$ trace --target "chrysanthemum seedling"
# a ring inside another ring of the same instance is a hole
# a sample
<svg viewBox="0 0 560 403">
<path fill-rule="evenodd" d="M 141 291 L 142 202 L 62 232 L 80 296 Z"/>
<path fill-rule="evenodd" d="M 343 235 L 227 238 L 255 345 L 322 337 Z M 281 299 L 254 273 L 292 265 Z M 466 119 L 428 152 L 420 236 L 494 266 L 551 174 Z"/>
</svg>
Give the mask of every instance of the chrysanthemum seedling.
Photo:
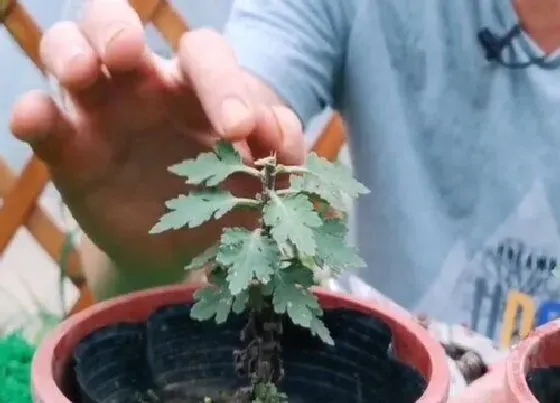
<svg viewBox="0 0 560 403">
<path fill-rule="evenodd" d="M 223 324 L 231 313 L 250 312 L 250 320 L 242 335 L 246 350 L 236 352 L 238 370 L 251 378 L 250 400 L 269 403 L 284 401 L 282 396 L 274 386 L 283 376 L 279 343 L 253 349 L 249 348 L 264 340 L 277 340 L 281 332 L 282 319 L 286 314 L 294 324 L 308 328 L 326 343 L 333 344 L 332 337 L 321 319 L 323 312 L 310 288 L 316 284 L 315 273 L 318 268 L 327 268 L 332 276 L 336 277 L 346 268 L 364 267 L 364 262 L 346 242 L 347 228 L 344 216 L 348 197 L 354 198 L 369 191 L 352 177 L 351 171 L 341 164 L 329 162 L 313 153 L 309 155 L 304 166 L 289 166 L 278 164 L 274 155 L 258 161 L 252 166 L 245 165 L 240 155 L 232 145 L 220 141 L 212 151 L 170 167 L 170 172 L 187 178 L 186 183 L 200 186 L 198 190 L 166 202 L 168 210 L 152 229 L 151 233 L 196 227 L 211 219 L 219 219 L 232 210 L 243 208 L 258 212 L 261 225 L 254 229 L 225 227 L 218 242 L 191 261 L 185 270 L 209 269 L 209 287 L 199 289 L 195 294 L 195 302 L 190 315 L 197 320 L 213 320 Z M 255 198 L 239 198 L 218 186 L 233 174 L 245 174 L 259 179 L 263 186 Z M 289 186 L 280 190 L 277 186 L 277 177 L 289 175 Z M 334 209 L 343 214 L 331 214 Z"/>
</svg>

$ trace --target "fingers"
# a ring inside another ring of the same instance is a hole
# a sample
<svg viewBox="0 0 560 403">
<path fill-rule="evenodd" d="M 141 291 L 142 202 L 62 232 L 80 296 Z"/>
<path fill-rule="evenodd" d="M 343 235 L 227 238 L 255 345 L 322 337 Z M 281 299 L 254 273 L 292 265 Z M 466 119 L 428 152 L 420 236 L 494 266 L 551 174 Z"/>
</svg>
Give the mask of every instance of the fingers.
<svg viewBox="0 0 560 403">
<path fill-rule="evenodd" d="M 229 139 L 244 137 L 254 129 L 256 120 L 255 111 L 251 108 L 248 91 L 240 78 L 241 72 L 232 50 L 220 34 L 209 30 L 200 30 L 184 35 L 181 41 L 178 57 L 180 66 L 187 80 L 194 89 L 201 101 L 202 105 L 214 128 L 221 135 Z"/>
<path fill-rule="evenodd" d="M 274 107 L 260 107 L 257 112 L 257 120 L 256 127 L 248 139 L 252 154 L 257 158 L 261 158 L 271 154 L 271 152 L 275 152 L 280 163 L 288 165 L 298 165 L 304 162 L 306 152 L 302 126 L 300 121 L 292 110 L 283 106 L 276 106 Z"/>
<path fill-rule="evenodd" d="M 285 165 L 300 165 L 305 161 L 306 151 L 303 128 L 300 120 L 292 110 L 286 107 L 274 107 L 273 111 L 276 117 L 276 120 L 281 132 L 280 140 L 281 142 L 277 149 L 278 160 Z"/>
<path fill-rule="evenodd" d="M 136 68 L 144 58 L 146 51 L 146 47 L 143 24 L 136 12 L 127 0 L 90 0 L 86 2 L 83 21 L 80 25 L 82 31 L 101 60 L 109 71 L 128 71 Z"/>
<path fill-rule="evenodd" d="M 100 73 L 100 60 L 77 25 L 71 22 L 61 22 L 54 25 L 51 29 L 47 31 L 43 37 L 40 50 L 42 59 L 48 71 L 60 82 L 63 87 L 70 89 L 81 89 L 86 88 L 92 85 L 98 77 Z"/>
<path fill-rule="evenodd" d="M 109 72 L 120 72 L 129 71 L 138 67 L 145 58 L 145 44 L 143 26 L 137 14 L 126 0 L 91 0 L 86 2 L 84 19 L 80 25 L 67 21 L 57 23 L 46 32 L 42 38 L 40 51 L 41 57 L 47 68 L 62 85 L 71 90 L 88 88 L 101 76 L 101 64 L 105 66 Z"/>
<path fill-rule="evenodd" d="M 64 148 L 69 142 L 75 132 L 73 126 L 60 111 L 52 99 L 45 93 L 38 91 L 31 91 L 19 100 L 14 107 L 10 124 L 11 130 L 16 137 L 29 144 L 37 155 L 49 165 L 56 166 L 61 161 Z"/>
</svg>

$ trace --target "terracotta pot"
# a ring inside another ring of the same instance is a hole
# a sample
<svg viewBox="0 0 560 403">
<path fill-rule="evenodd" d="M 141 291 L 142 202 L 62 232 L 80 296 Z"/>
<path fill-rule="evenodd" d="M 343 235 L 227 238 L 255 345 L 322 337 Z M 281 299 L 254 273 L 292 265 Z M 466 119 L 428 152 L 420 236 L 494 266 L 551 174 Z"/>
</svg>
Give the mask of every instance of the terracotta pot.
<svg viewBox="0 0 560 403">
<path fill-rule="evenodd" d="M 76 379 L 74 374 L 73 363 L 77 347 L 94 332 L 119 323 L 144 323 L 159 309 L 170 307 L 189 306 L 195 287 L 173 286 L 139 292 L 94 305 L 90 308 L 69 318 L 47 337 L 35 355 L 32 371 L 32 380 L 35 403 L 67 403 L 72 402 L 76 393 Z M 417 370 L 413 371 L 425 384 L 424 393 L 416 402 L 429 403 L 442 403 L 447 401 L 450 380 L 446 357 L 442 347 L 428 335 L 422 327 L 401 315 L 386 307 L 375 306 L 365 301 L 317 288 L 315 292 L 326 313 L 344 311 L 385 326 L 390 337 L 387 342 L 391 341 L 390 358 L 382 357 L 386 361 L 392 360 L 391 365 L 395 363 L 404 367 L 403 363 Z M 370 351 L 376 346 L 359 351 L 354 346 L 367 346 L 371 339 L 379 336 L 368 331 L 349 335 L 348 323 L 343 323 L 344 327 L 338 333 L 331 328 L 336 347 L 325 346 L 319 341 L 316 348 L 326 349 L 314 358 L 319 360 L 337 351 L 349 348 L 358 351 L 358 359 L 368 359 Z M 299 347 L 299 341 L 306 337 L 306 333 L 302 333 L 295 342 L 298 346 L 290 356 L 302 360 L 301 355 L 308 353 L 305 347 Z M 339 361 L 328 375 L 339 376 L 335 373 L 344 365 L 355 365 L 356 360 L 348 360 L 343 364 Z M 286 378 L 290 377 L 289 361 L 294 358 L 286 358 Z M 220 337 L 218 328 L 214 325 L 212 336 Z M 337 334 L 342 335 L 345 339 L 339 341 Z M 396 389 L 408 387 L 401 383 Z M 182 319 L 178 323 L 183 325 L 187 319 Z M 199 349 L 192 354 L 201 354 Z M 385 349 L 381 354 L 388 356 Z M 320 372 L 324 367 L 316 367 Z M 308 365 L 309 361 L 305 361 L 304 365 Z"/>
<path fill-rule="evenodd" d="M 539 402 L 532 393 L 527 382 L 527 374 L 535 370 L 551 368 L 560 366 L 560 320 L 555 320 L 544 325 L 536 329 L 515 348 L 506 362 L 506 375 L 503 401 L 510 403 L 537 403 Z"/>
<path fill-rule="evenodd" d="M 513 349 L 507 358 L 503 361 L 495 364 L 489 373 L 469 386 L 461 395 L 451 400 L 452 403 L 540 403 L 532 392 L 527 381 L 528 374 L 537 371 L 560 366 L 560 320 L 556 320 L 538 328 Z"/>
</svg>

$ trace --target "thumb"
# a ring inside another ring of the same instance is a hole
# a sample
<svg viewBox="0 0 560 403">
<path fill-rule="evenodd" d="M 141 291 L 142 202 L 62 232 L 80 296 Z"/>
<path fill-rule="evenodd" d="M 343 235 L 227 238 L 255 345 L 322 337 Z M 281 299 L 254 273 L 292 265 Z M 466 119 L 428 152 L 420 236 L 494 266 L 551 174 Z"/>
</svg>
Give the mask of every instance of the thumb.
<svg viewBox="0 0 560 403">
<path fill-rule="evenodd" d="M 178 54 L 180 68 L 199 98 L 202 106 L 214 129 L 222 136 L 230 139 L 246 137 L 255 129 L 257 114 L 250 103 L 247 89 L 242 79 L 242 72 L 231 48 L 220 34 L 214 31 L 206 29 L 186 33 L 182 38 Z"/>
</svg>

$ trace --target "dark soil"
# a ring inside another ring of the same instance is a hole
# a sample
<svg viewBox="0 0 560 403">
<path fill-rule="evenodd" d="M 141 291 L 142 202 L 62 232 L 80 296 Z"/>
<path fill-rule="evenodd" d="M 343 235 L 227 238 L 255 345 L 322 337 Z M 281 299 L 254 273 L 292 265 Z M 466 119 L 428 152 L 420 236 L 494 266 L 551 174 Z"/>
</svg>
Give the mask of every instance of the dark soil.
<svg viewBox="0 0 560 403">
<path fill-rule="evenodd" d="M 527 382 L 531 391 L 537 400 L 541 403 L 556 403 L 560 402 L 560 367 L 552 367 L 550 368 L 533 370 L 527 374 Z"/>
</svg>

